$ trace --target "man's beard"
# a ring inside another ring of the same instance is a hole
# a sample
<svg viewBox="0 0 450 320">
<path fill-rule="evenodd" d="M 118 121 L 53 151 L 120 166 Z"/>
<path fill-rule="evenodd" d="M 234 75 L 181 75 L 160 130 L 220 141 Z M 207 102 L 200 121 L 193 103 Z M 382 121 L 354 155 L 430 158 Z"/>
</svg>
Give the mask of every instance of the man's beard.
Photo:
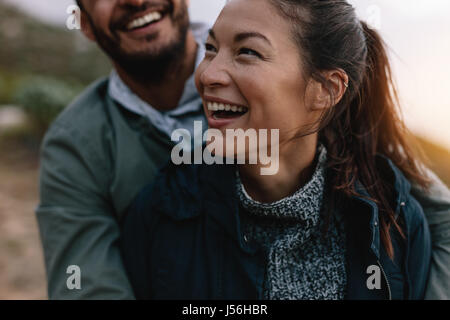
<svg viewBox="0 0 450 320">
<path fill-rule="evenodd" d="M 176 28 L 176 35 L 173 41 L 163 47 L 144 52 L 136 53 L 128 53 L 121 49 L 120 44 L 119 36 L 112 37 L 108 36 L 104 31 L 96 27 L 89 15 L 88 18 L 95 36 L 98 44 L 109 57 L 129 76 L 137 81 L 153 84 L 161 83 L 171 70 L 183 62 L 183 58 L 186 50 L 186 42 L 189 25 L 188 9 L 184 1 L 178 14 L 169 17 Z M 162 35 L 157 34 L 148 35 L 145 41 L 149 42 Z M 113 35 L 117 35 L 114 31 L 114 26 L 110 26 Z M 145 10 L 147 6 L 143 6 L 141 10 Z"/>
</svg>

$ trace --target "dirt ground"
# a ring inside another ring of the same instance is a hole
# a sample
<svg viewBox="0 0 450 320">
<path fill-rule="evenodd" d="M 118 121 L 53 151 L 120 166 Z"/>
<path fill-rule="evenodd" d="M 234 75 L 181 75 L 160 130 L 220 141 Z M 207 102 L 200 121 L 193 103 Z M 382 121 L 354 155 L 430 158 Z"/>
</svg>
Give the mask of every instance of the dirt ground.
<svg viewBox="0 0 450 320">
<path fill-rule="evenodd" d="M 34 210 L 38 202 L 38 163 L 36 150 L 32 151 L 12 144 L 6 146 L 1 143 L 0 148 L 0 299 L 47 299 L 45 271 L 42 250 Z"/>
</svg>

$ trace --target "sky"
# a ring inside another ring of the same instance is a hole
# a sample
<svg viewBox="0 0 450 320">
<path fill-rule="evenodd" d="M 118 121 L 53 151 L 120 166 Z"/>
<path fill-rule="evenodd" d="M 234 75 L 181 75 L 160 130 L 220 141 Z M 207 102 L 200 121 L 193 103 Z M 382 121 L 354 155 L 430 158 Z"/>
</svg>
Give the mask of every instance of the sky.
<svg viewBox="0 0 450 320">
<path fill-rule="evenodd" d="M 357 10 L 359 17 L 369 22 L 380 31 L 389 46 L 391 59 L 401 99 L 401 105 L 405 121 L 410 129 L 414 132 L 440 144 L 450 149 L 450 62 L 450 0 L 350 0 Z M 0 0 L 0 2 L 8 2 L 20 7 L 29 13 L 47 22 L 64 27 L 67 16 L 66 9 L 74 0 Z M 190 0 L 190 10 L 191 20 L 202 21 L 213 24 L 226 0 Z"/>
</svg>

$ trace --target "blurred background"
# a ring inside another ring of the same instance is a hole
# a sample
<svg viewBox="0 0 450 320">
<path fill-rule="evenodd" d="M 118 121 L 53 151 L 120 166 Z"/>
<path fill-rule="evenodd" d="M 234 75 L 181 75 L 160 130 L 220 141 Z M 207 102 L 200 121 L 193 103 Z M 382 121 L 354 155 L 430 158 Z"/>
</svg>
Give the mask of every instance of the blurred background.
<svg viewBox="0 0 450 320">
<path fill-rule="evenodd" d="M 85 39 L 79 30 L 67 28 L 67 22 L 70 15 L 66 9 L 75 2 L 71 0 L 0 0 L 0 299 L 47 299 L 46 284 L 42 253 L 34 211 L 38 201 L 38 186 L 39 148 L 42 137 L 52 120 L 84 87 L 97 78 L 109 74 L 110 64 L 96 46 Z M 428 157 L 428 165 L 450 186 L 450 64 L 448 60 L 450 56 L 450 0 L 352 0 L 360 16 L 381 32 L 390 48 L 391 58 L 400 94 L 404 119 L 417 138 L 417 142 Z M 191 0 L 191 20 L 213 23 L 226 0 Z"/>
</svg>

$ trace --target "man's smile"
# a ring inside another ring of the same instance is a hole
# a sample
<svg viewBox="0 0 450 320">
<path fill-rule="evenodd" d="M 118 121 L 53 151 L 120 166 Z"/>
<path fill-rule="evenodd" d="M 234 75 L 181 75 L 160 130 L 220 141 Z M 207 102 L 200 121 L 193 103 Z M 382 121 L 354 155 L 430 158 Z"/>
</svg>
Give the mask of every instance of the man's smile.
<svg viewBox="0 0 450 320">
<path fill-rule="evenodd" d="M 127 26 L 127 30 L 132 30 L 144 27 L 148 25 L 161 20 L 163 16 L 163 14 L 157 11 L 156 11 L 148 13 L 144 16 L 137 18 L 130 22 Z"/>
<path fill-rule="evenodd" d="M 113 29 L 115 29 L 129 35 L 132 34 L 141 35 L 146 33 L 151 32 L 155 25 L 163 20 L 167 20 L 165 18 L 170 16 L 173 11 L 173 6 L 168 3 L 168 4 L 161 5 L 148 7 L 148 8 L 139 12 L 132 14 L 130 13 L 124 16 L 127 17 L 120 20 Z"/>
</svg>

